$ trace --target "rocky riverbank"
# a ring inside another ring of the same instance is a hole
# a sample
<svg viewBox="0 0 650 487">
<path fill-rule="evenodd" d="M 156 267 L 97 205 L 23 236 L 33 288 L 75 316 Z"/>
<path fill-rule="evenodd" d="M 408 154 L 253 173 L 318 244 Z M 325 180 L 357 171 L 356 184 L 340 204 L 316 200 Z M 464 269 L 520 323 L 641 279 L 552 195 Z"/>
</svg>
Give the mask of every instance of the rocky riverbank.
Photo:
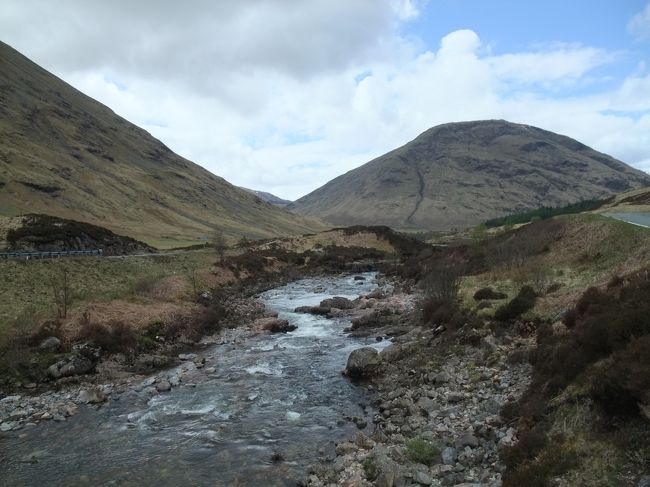
<svg viewBox="0 0 650 487">
<path fill-rule="evenodd" d="M 151 397 L 169 391 L 182 383 L 191 384 L 196 374 L 213 372 L 218 365 L 218 358 L 214 353 L 207 355 L 200 352 L 211 345 L 227 345 L 238 346 L 247 338 L 260 332 L 252 326 L 243 326 L 239 328 L 227 329 L 220 334 L 203 338 L 196 348 L 196 352 L 180 353 L 175 358 L 167 357 L 164 363 L 180 365 L 155 374 L 131 374 L 121 371 L 120 378 L 116 379 L 114 370 L 110 371 L 115 365 L 116 357 L 98 366 L 99 372 L 94 375 L 83 375 L 72 381 L 64 379 L 51 384 L 54 389 L 35 394 L 11 394 L 0 399 L 0 432 L 14 431 L 36 427 L 43 421 L 64 421 L 77 413 L 80 407 L 89 407 L 98 408 L 108 401 L 118 400 L 124 395 L 134 393 L 144 393 Z"/>
<path fill-rule="evenodd" d="M 369 437 L 360 431 L 355 439 L 336 445 L 336 457 L 330 458 L 314 468 L 306 483 L 313 487 L 336 486 L 396 486 L 419 485 L 476 487 L 501 486 L 501 475 L 505 467 L 499 459 L 499 449 L 517 442 L 517 432 L 498 415 L 504 404 L 519 397 L 530 382 L 530 365 L 508 361 L 513 352 L 526 350 L 532 345 L 529 339 L 504 335 L 498 338 L 487 330 L 462 329 L 452 338 L 446 335 L 442 327 L 435 330 L 413 327 L 414 316 L 408 307 L 393 306 L 404 301 L 404 296 L 391 294 L 386 287 L 383 296 L 377 292 L 375 309 L 391 309 L 393 314 L 373 313 L 372 318 L 357 317 L 355 321 L 367 324 L 356 328 L 368 333 L 376 331 L 393 335 L 393 343 L 376 355 L 372 353 L 351 355 L 347 368 L 355 377 L 367 380 L 366 386 L 376 391 L 374 431 Z M 391 316 L 394 323 L 392 329 L 383 322 L 375 329 L 376 317 Z M 409 294 L 408 301 L 413 304 L 415 297 Z"/>
<path fill-rule="evenodd" d="M 169 343 L 158 354 L 142 353 L 130 358 L 122 354 L 104 355 L 99 349 L 84 345 L 76 346 L 70 355 L 50 366 L 51 381 L 10 394 L 0 395 L 0 432 L 15 431 L 35 427 L 45 421 L 64 421 L 77 413 L 80 407 L 98 408 L 108 401 L 118 400 L 125 394 L 142 392 L 150 396 L 167 392 L 182 383 L 191 383 L 194 374 L 211 373 L 219 366 L 217 355 L 205 353 L 214 345 L 240 346 L 247 338 L 266 333 L 286 333 L 295 330 L 286 320 L 277 319 L 277 313 L 266 310 L 264 304 L 255 297 L 239 297 L 230 303 L 229 318 L 223 330 L 214 335 L 203 337 L 198 343 L 178 342 Z M 367 327 L 360 334 L 374 334 L 380 337 L 395 331 L 394 327 L 389 329 L 384 325 L 412 308 L 412 300 L 409 294 L 397 292 L 385 280 L 382 286 L 368 295 L 352 301 L 342 298 L 335 298 L 322 303 L 319 308 L 331 317 L 348 316 L 353 320 L 363 319 L 366 324 L 374 323 L 373 327 Z"/>
</svg>

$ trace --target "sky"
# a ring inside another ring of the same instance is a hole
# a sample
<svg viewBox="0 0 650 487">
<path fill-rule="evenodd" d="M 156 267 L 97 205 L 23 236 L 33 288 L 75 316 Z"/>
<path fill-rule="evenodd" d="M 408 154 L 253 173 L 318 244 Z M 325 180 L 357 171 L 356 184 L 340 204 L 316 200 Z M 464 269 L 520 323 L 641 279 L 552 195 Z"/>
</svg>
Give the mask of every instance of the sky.
<svg viewBox="0 0 650 487">
<path fill-rule="evenodd" d="M 148 131 L 178 153 L 235 184 L 296 200 L 329 180 L 408 142 L 425 130 L 441 123 L 482 119 L 501 119 L 533 125 L 569 136 L 645 171 L 650 171 L 650 0 L 251 0 L 195 0 L 183 2 L 168 0 L 2 0 L 0 11 L 0 38 L 40 65 Z"/>
</svg>

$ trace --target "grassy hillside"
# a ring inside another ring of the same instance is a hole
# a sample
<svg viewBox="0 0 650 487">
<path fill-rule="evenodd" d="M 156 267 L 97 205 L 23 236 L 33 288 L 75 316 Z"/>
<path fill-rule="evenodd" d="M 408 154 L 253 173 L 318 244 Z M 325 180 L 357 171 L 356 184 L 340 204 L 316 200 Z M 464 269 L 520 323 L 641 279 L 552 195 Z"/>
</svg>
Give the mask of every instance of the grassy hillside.
<svg viewBox="0 0 650 487">
<path fill-rule="evenodd" d="M 337 225 L 363 224 L 368 225 L 386 225 L 399 229 L 447 230 L 468 228 L 492 218 L 546 206 L 556 207 L 585 200 L 610 196 L 618 192 L 650 185 L 650 176 L 572 139 L 534 127 L 495 120 L 445 124 L 432 128 L 405 145 L 339 177 L 293 203 L 289 208 L 301 214 L 320 217 Z"/>
<path fill-rule="evenodd" d="M 321 228 L 318 224 L 278 208 L 212 174 L 199 166 L 177 155 L 149 134 L 41 68 L 5 44 L 0 43 L 0 200 L 0 215 L 14 216 L 26 213 L 43 213 L 105 226 L 116 233 L 133 237 L 157 247 L 171 247 L 196 242 L 209 236 L 217 226 L 228 236 L 264 237 L 299 234 Z"/>
</svg>

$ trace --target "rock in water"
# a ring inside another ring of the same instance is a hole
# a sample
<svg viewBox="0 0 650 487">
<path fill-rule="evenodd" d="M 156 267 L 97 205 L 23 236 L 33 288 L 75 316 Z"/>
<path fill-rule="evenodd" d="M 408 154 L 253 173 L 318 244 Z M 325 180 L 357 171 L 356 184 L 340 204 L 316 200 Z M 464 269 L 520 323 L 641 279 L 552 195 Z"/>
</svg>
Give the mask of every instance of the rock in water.
<svg viewBox="0 0 650 487">
<path fill-rule="evenodd" d="M 330 307 L 312 306 L 301 306 L 296 308 L 295 308 L 294 312 L 299 313 L 303 313 L 319 315 L 326 315 L 330 312 L 331 308 Z"/>
<path fill-rule="evenodd" d="M 84 389 L 79 392 L 78 399 L 81 402 L 88 404 L 96 404 L 104 402 L 106 400 L 106 396 L 98 389 Z"/>
<path fill-rule="evenodd" d="M 155 385 L 156 390 L 159 392 L 166 392 L 170 391 L 172 387 L 170 383 L 166 380 L 162 380 Z"/>
<path fill-rule="evenodd" d="M 345 373 L 351 377 L 355 378 L 370 377 L 376 374 L 381 364 L 381 360 L 378 351 L 371 347 L 365 347 L 352 351 L 347 362 Z"/>
<path fill-rule="evenodd" d="M 320 307 L 325 308 L 348 309 L 352 309 L 355 307 L 354 303 L 350 300 L 344 297 L 337 296 L 335 297 L 323 300 L 320 304 Z"/>
<path fill-rule="evenodd" d="M 288 321 L 286 320 L 274 318 L 263 318 L 256 321 L 255 323 L 263 329 L 268 331 L 272 333 L 286 333 L 295 330 L 297 327 L 294 325 L 290 325 Z"/>
</svg>

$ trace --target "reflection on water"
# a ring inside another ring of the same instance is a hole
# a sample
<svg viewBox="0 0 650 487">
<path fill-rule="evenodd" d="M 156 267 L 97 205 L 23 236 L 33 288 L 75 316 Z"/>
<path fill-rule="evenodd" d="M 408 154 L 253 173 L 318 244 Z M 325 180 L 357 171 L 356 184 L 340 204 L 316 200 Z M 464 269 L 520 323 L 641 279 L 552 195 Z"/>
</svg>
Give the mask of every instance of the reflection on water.
<svg viewBox="0 0 650 487">
<path fill-rule="evenodd" d="M 352 298 L 374 289 L 373 274 L 366 274 L 367 281 L 354 281 L 352 277 L 306 279 L 266 292 L 262 296 L 268 307 L 299 328 L 288 334 L 252 338 L 241 345 L 220 345 L 205 351 L 209 363 L 216 371 L 193 371 L 180 386 L 167 393 L 152 398 L 141 392 L 131 392 L 97 410 L 85 409 L 64 423 L 51 422 L 0 436 L 0 484 L 5 485 L 235 485 L 295 485 L 296 480 L 304 477 L 307 466 L 318 459 L 319 453 L 332 454 L 334 442 L 353 433 L 357 427 L 342 418 L 370 414 L 361 407 L 368 402 L 366 391 L 349 383 L 340 373 L 351 350 L 369 344 L 376 346 L 374 340 L 346 338 L 342 330 L 348 325 L 347 320 L 292 313 L 297 306 L 318 304 L 321 300 L 336 295 Z M 272 462 L 273 453 L 280 453 L 284 461 Z M 26 462 L 33 457 L 37 463 Z"/>
</svg>

